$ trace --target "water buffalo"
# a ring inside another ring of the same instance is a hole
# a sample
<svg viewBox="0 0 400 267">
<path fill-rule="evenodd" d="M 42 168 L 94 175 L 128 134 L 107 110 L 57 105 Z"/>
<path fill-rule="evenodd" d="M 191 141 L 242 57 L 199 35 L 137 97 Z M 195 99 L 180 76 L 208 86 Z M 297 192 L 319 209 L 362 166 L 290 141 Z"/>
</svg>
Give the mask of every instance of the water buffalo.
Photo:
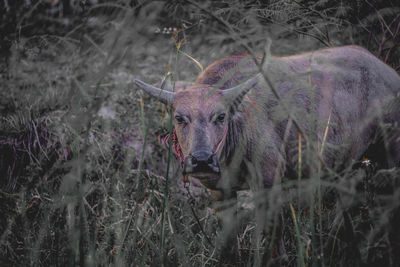
<svg viewBox="0 0 400 267">
<path fill-rule="evenodd" d="M 312 169 L 315 162 L 322 164 L 324 168 L 332 170 L 347 166 L 365 156 L 380 163 L 385 167 L 399 166 L 400 156 L 400 76 L 390 67 L 363 48 L 355 46 L 346 46 L 320 50 L 287 57 L 270 57 L 263 65 L 263 71 L 271 80 L 273 88 L 266 83 L 265 78 L 257 69 L 254 61 L 246 54 L 237 55 L 222 59 L 212 64 L 203 71 L 194 83 L 177 86 L 174 93 L 171 88 L 160 89 L 136 79 L 135 84 L 152 96 L 171 107 L 174 120 L 173 147 L 177 157 L 181 159 L 183 174 L 196 178 L 209 189 L 213 199 L 217 201 L 235 197 L 236 190 L 268 188 L 280 182 L 282 177 L 297 173 L 300 146 L 305 147 L 315 153 L 302 153 L 303 162 L 313 162 L 306 168 L 302 168 L 304 176 Z M 378 153 L 370 148 L 377 138 L 378 133 L 384 136 L 384 153 Z"/>
<path fill-rule="evenodd" d="M 267 188 L 280 181 L 283 175 L 293 173 L 296 169 L 299 135 L 299 130 L 317 144 L 313 149 L 321 153 L 319 160 L 323 160 L 325 166 L 332 168 L 348 164 L 364 155 L 373 141 L 380 126 L 389 124 L 396 128 L 400 122 L 399 98 L 400 94 L 400 77 L 394 70 L 363 48 L 355 46 L 346 46 L 326 49 L 287 57 L 271 57 L 264 66 L 264 71 L 270 78 L 280 97 L 279 102 L 260 74 L 256 75 L 255 64 L 244 54 L 230 57 L 220 60 L 207 67 L 194 83 L 180 87 L 175 93 L 170 89 L 162 90 L 138 80 L 134 81 L 139 87 L 162 102 L 172 106 L 174 119 L 174 134 L 178 143 L 178 148 L 174 150 L 183 161 L 183 173 L 196 178 L 210 190 L 215 200 L 221 200 L 232 195 L 236 190 L 262 187 Z M 400 136 L 394 133 L 385 141 L 387 152 L 384 156 L 387 168 L 400 164 Z M 368 157 L 375 158 L 373 153 Z M 294 127 L 294 121 L 299 127 Z"/>
</svg>

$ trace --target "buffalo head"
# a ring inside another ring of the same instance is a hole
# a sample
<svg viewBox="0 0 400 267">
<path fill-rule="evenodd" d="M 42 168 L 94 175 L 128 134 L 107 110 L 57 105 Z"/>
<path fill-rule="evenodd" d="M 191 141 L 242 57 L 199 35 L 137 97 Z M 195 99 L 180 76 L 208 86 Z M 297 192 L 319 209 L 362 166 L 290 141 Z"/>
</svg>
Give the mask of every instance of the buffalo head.
<svg viewBox="0 0 400 267">
<path fill-rule="evenodd" d="M 185 86 L 173 93 L 171 86 L 161 89 L 145 83 L 139 80 L 135 80 L 135 84 L 151 96 L 155 97 L 163 103 L 172 107 L 172 115 L 174 119 L 174 127 L 178 141 L 182 151 L 184 161 L 183 164 L 183 173 L 199 179 L 204 184 L 209 187 L 214 187 L 221 174 L 221 167 L 220 156 L 228 131 L 229 121 L 239 105 L 248 91 L 258 83 L 259 74 L 243 83 L 234 87 L 223 90 L 203 84 L 194 84 Z"/>
</svg>

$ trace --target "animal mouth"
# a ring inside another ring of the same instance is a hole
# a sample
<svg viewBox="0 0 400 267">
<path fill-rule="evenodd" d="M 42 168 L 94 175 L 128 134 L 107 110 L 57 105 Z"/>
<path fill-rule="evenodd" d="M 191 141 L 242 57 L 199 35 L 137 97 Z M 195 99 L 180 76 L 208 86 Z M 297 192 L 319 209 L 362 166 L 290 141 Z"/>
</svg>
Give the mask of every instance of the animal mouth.
<svg viewBox="0 0 400 267">
<path fill-rule="evenodd" d="M 193 177 L 201 180 L 205 180 L 212 179 L 220 176 L 220 172 L 193 172 L 189 173 L 187 172 L 183 172 L 184 175 L 189 175 Z"/>
<path fill-rule="evenodd" d="M 209 168 L 203 168 L 200 170 L 193 170 L 193 168 L 188 167 L 184 166 L 183 173 L 184 175 L 188 175 L 192 176 L 196 178 L 202 179 L 202 178 L 206 179 L 212 177 L 218 176 L 220 175 L 220 171 L 219 167 Z"/>
<path fill-rule="evenodd" d="M 220 172 L 186 172 L 184 171 L 183 173 L 185 177 L 187 175 L 196 179 L 207 188 L 210 189 L 217 189 L 217 185 L 220 179 Z"/>
</svg>

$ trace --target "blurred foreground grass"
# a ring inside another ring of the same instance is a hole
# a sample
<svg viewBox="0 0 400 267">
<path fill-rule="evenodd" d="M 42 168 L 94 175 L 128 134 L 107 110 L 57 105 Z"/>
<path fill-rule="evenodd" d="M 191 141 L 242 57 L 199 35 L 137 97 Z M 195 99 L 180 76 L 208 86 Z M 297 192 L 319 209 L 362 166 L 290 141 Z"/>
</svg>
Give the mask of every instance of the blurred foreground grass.
<svg viewBox="0 0 400 267">
<path fill-rule="evenodd" d="M 197 60 L 204 67 L 215 60 L 236 52 L 242 52 L 241 47 L 212 22 L 205 21 L 205 14 L 189 18 L 198 32 L 184 31 L 174 34 L 168 32 L 169 25 L 160 25 L 159 16 L 176 8 L 176 12 L 189 7 L 137 3 L 142 9 L 126 5 L 117 6 L 82 21 L 62 36 L 46 34 L 19 37 L 11 44 L 9 57 L 1 63 L 0 90 L 0 200 L 1 204 L 0 233 L 0 266 L 104 266 L 108 265 L 129 266 L 214 266 L 219 264 L 220 255 L 218 222 L 205 189 L 191 186 L 187 191 L 183 186 L 178 163 L 173 161 L 166 188 L 167 151 L 158 143 L 158 136 L 166 133 L 165 120 L 166 111 L 163 106 L 139 92 L 131 83 L 135 77 L 157 84 L 167 72 L 174 72 L 178 80 L 193 81 L 199 72 L 199 65 L 183 54 L 178 54 L 178 65 L 175 64 L 176 46 L 183 39 L 180 49 Z M 289 259 L 289 265 L 342 266 L 369 264 L 394 265 L 397 251 L 390 245 L 400 241 L 398 226 L 399 218 L 399 169 L 377 171 L 371 166 L 364 165 L 356 169 L 349 167 L 341 173 L 331 176 L 321 171 L 299 184 L 295 181 L 286 181 L 279 196 L 272 191 L 269 196 L 275 196 L 276 208 L 282 205 L 284 216 L 284 239 Z M 242 191 L 238 212 L 242 222 L 238 238 L 241 265 L 252 266 L 269 247 L 270 240 L 261 236 L 257 229 L 255 202 L 258 197 Z M 287 33 L 272 23 L 245 33 L 256 49 L 262 50 L 264 44 L 260 35 L 272 32 L 281 37 L 274 39 L 272 45 L 273 54 L 289 54 L 323 46 L 318 40 Z M 254 21 L 248 20 L 235 26 L 247 29 Z M 243 8 L 236 2 L 232 7 L 233 16 Z M 340 38 L 334 35 L 330 41 L 342 44 Z M 220 7 L 221 15 L 230 11 Z"/>
</svg>

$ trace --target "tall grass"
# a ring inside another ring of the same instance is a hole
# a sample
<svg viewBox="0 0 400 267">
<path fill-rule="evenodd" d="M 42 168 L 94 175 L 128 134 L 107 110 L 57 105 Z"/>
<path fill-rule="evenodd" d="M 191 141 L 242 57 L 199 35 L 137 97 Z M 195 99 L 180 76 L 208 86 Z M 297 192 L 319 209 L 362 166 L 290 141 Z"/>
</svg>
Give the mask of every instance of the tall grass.
<svg viewBox="0 0 400 267">
<path fill-rule="evenodd" d="M 177 1 L 148 3 L 143 1 L 101 1 L 82 7 L 74 6 L 69 14 L 56 11 L 61 2 L 51 5 L 44 1 L 32 1 L 19 6 L 7 1 L 9 9 L 1 20 L 15 26 L 15 31 L 6 35 L 0 78 L 0 193 L 1 209 L 0 264 L 6 266 L 64 266 L 69 265 L 92 266 L 214 266 L 231 261 L 220 254 L 224 239 L 237 243 L 237 264 L 241 266 L 261 265 L 263 261 L 279 265 L 275 259 L 279 214 L 283 215 L 283 240 L 288 258 L 287 266 L 340 266 L 378 264 L 392 267 L 399 262 L 398 252 L 400 239 L 396 225 L 399 220 L 399 169 L 376 169 L 377 162 L 364 161 L 333 172 L 318 164 L 326 144 L 305 133 L 299 135 L 296 157 L 298 172 L 295 180 L 283 177 L 283 184 L 266 191 L 240 192 L 237 203 L 222 203 L 229 218 L 236 214 L 239 219 L 237 238 L 229 237 L 229 231 L 219 226 L 218 216 L 206 190 L 192 184 L 187 188 L 183 185 L 179 164 L 173 157 L 171 142 L 168 151 L 158 143 L 158 137 L 172 132 L 172 119 L 166 108 L 136 89 L 132 82 L 135 77 L 156 84 L 171 71 L 174 86 L 177 81 L 194 81 L 200 68 L 233 53 L 249 52 L 254 58 L 268 51 L 268 40 L 272 40 L 272 54 L 283 55 L 329 46 L 357 44 L 367 47 L 384 61 L 396 68 L 400 65 L 398 38 L 398 8 L 384 2 L 336 5 L 325 1 L 280 1 L 263 4 L 256 1 L 213 2 Z M 301 173 L 317 162 L 317 167 L 306 177 Z M 322 127 L 326 130 L 330 127 L 328 120 Z M 289 115 L 292 111 L 290 107 L 285 107 Z M 294 116 L 290 123 L 297 123 Z"/>
</svg>

